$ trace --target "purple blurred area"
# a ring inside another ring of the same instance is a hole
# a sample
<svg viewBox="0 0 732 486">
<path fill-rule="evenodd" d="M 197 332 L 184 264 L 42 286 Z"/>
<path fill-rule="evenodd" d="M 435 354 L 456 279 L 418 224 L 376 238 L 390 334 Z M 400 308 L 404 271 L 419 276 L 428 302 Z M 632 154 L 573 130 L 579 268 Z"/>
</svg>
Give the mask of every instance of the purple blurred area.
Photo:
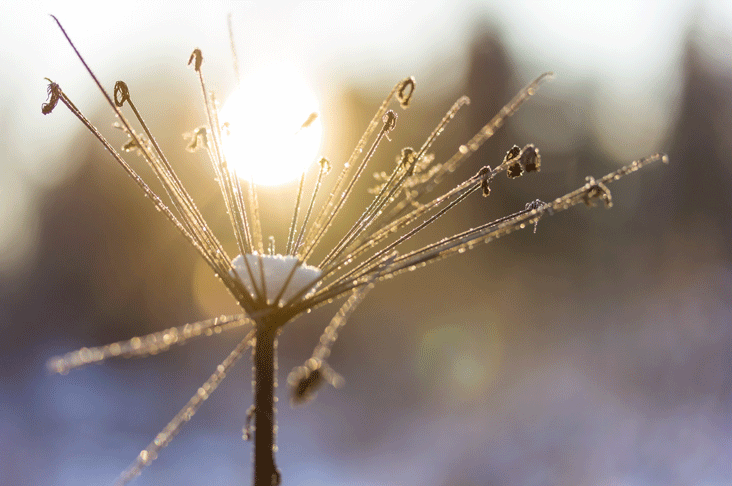
<svg viewBox="0 0 732 486">
<path fill-rule="evenodd" d="M 285 485 L 615 485 L 732 485 L 732 74 L 720 68 L 691 30 L 684 43 L 680 91 L 667 140 L 663 144 L 671 165 L 654 167 L 612 185 L 615 206 L 610 210 L 577 208 L 540 221 L 536 235 L 527 230 L 377 285 L 340 334 L 329 364 L 347 380 L 343 389 L 324 388 L 307 406 L 290 408 L 285 386 L 279 387 L 278 461 Z M 241 331 L 210 337 L 145 359 L 115 360 L 52 377 L 44 371 L 47 358 L 85 346 L 96 346 L 237 310 L 212 275 L 200 276 L 198 256 L 154 210 L 88 134 L 82 134 L 69 155 L 84 161 L 67 182 L 47 193 L 42 205 L 37 256 L 20 280 L 0 281 L 0 485 L 108 485 L 159 432 L 242 337 Z M 598 120 L 567 124 L 590 109 L 590 85 L 566 96 L 544 89 L 443 186 L 443 191 L 473 175 L 483 164 L 497 165 L 511 144 L 526 145 L 554 125 L 568 124 L 574 144 L 541 146 L 542 172 L 515 180 L 497 179 L 488 198 L 471 198 L 411 244 L 415 247 L 523 208 L 526 202 L 557 197 L 583 184 L 585 175 L 601 176 L 630 160 L 613 160 L 597 144 Z M 251 445 L 242 441 L 242 427 L 251 399 L 251 366 L 244 359 L 160 456 L 133 485 L 232 485 L 249 484 Z M 469 68 L 460 90 L 420 99 L 418 83 L 413 106 L 401 116 L 391 143 L 382 148 L 372 170 L 386 170 L 403 145 L 419 146 L 449 106 L 463 93 L 472 99 L 434 147 L 438 161 L 447 158 L 529 81 L 496 30 L 483 26 L 464 49 Z M 201 109 L 159 101 L 166 111 L 150 105 L 147 119 L 164 116 L 166 125 L 159 136 L 216 232 L 233 248 L 222 203 L 202 155 L 186 153 L 180 135 L 202 123 Z M 339 110 L 328 119 L 344 118 L 325 154 L 339 166 L 390 86 L 353 86 L 339 92 Z M 289 324 L 280 340 L 279 381 L 308 357 L 337 307 L 331 304 Z M 197 102 L 200 98 L 193 84 L 156 77 L 139 89 L 161 93 L 181 91 Z M 337 228 L 347 227 L 368 201 L 363 191 L 352 199 Z M 74 123 L 66 111 L 48 123 Z M 545 125 L 527 119 L 537 114 Z"/>
</svg>

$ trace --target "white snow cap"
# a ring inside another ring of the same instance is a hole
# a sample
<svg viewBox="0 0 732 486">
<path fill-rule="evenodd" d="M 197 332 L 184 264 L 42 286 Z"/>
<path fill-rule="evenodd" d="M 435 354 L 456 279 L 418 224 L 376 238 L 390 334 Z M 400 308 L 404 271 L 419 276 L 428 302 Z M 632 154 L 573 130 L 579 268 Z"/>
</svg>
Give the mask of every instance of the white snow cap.
<svg viewBox="0 0 732 486">
<path fill-rule="evenodd" d="M 245 254 L 251 272 L 251 276 L 242 255 L 237 256 L 232 262 L 234 270 L 233 276 L 239 279 L 244 285 L 251 296 L 256 299 L 257 295 L 252 282 L 252 275 L 257 289 L 261 292 L 266 287 L 266 299 L 268 304 L 273 304 L 275 299 L 280 293 L 293 269 L 299 261 L 295 256 Z M 322 273 L 318 268 L 302 264 L 295 270 L 286 287 L 280 300 L 283 304 L 305 289 L 311 288 Z M 263 273 L 260 269 L 260 260 L 263 265 Z M 262 282 L 262 272 L 264 276 L 264 286 Z"/>
</svg>

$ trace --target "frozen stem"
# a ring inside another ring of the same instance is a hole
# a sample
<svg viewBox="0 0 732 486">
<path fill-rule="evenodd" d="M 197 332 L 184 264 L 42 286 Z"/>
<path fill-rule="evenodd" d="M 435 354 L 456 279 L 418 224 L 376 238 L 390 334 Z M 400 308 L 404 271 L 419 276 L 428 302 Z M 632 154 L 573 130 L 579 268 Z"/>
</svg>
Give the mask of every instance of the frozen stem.
<svg viewBox="0 0 732 486">
<path fill-rule="evenodd" d="M 232 329 L 248 325 L 253 326 L 254 322 L 245 314 L 230 316 L 223 316 L 171 328 L 146 335 L 98 347 L 84 348 L 63 355 L 50 358 L 47 362 L 47 368 L 51 373 L 65 374 L 73 369 L 90 364 L 97 363 L 113 357 L 136 357 L 159 353 L 167 350 L 173 345 L 183 345 L 191 339 L 202 336 L 208 336 Z"/>
</svg>

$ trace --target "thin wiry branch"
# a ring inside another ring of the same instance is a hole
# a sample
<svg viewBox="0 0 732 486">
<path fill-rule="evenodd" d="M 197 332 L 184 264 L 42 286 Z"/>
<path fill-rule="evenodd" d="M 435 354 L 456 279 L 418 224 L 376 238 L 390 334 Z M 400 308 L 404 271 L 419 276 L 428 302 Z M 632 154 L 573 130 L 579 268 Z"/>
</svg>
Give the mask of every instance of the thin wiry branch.
<svg viewBox="0 0 732 486">
<path fill-rule="evenodd" d="M 169 444 L 185 423 L 191 419 L 203 403 L 218 386 L 232 367 L 243 355 L 246 349 L 253 345 L 255 332 L 253 329 L 217 367 L 215 371 L 205 383 L 198 389 L 196 393 L 145 449 L 141 451 L 136 460 L 119 476 L 114 486 L 123 486 L 139 475 L 143 468 L 147 466 L 157 458 L 158 452 Z"/>
<path fill-rule="evenodd" d="M 286 246 L 285 254 L 291 254 L 294 241 L 297 223 L 301 202 L 302 195 L 305 178 L 305 173 L 304 171 L 300 179 L 293 215 L 292 221 L 291 223 Z"/>
<path fill-rule="evenodd" d="M 206 239 L 200 240 L 188 231 L 172 214 L 154 193 L 111 146 L 92 124 L 87 120 L 75 106 L 71 102 L 65 103 L 69 108 L 105 146 L 105 147 L 135 180 L 149 198 L 153 199 L 157 208 L 165 213 L 168 218 L 201 253 L 206 261 L 227 287 L 235 298 L 240 301 L 246 310 L 250 309 L 248 294 L 236 280 L 229 273 L 232 267 L 231 261 L 216 238 L 207 226 L 199 228 Z M 126 130 L 131 136 L 135 136 L 131 126 L 109 94 L 102 85 L 74 44 L 57 18 L 52 15 L 59 28 L 92 79 Z M 149 164 L 156 165 L 148 150 L 142 150 Z M 136 145 L 142 149 L 144 145 L 139 139 L 135 139 Z"/>
<path fill-rule="evenodd" d="M 241 190 L 238 180 L 229 168 L 224 155 L 222 144 L 222 134 L 215 107 L 215 101 L 208 93 L 203 75 L 202 67 L 203 57 L 200 49 L 194 49 L 189 59 L 189 65 L 193 63 L 198 76 L 204 102 L 212 143 L 210 149 L 211 160 L 217 175 L 235 234 L 241 252 L 251 252 L 251 237 L 248 231 L 249 227 L 245 211 L 242 203 L 242 199 L 238 194 Z"/>
<path fill-rule="evenodd" d="M 411 204 L 411 200 L 415 200 L 424 194 L 431 192 L 443 179 L 446 175 L 453 172 L 471 155 L 476 151 L 502 126 L 506 119 L 514 114 L 522 104 L 535 94 L 537 89 L 542 82 L 553 77 L 553 73 L 545 72 L 525 87 L 515 96 L 479 131 L 467 142 L 459 147 L 458 151 L 449 159 L 425 182 L 410 188 L 411 196 L 410 200 L 405 200 L 396 205 L 385 220 L 390 221 L 402 214 L 405 209 Z"/>
<path fill-rule="evenodd" d="M 532 225 L 545 214 L 553 214 L 567 209 L 581 203 L 591 207 L 596 199 L 602 199 L 607 208 L 611 206 L 611 197 L 606 185 L 653 162 L 660 161 L 667 164 L 668 158 L 662 154 L 656 154 L 635 161 L 597 180 L 589 177 L 587 183 L 579 188 L 539 207 L 530 207 L 481 226 L 447 238 L 400 256 L 387 264 L 388 257 L 383 257 L 342 283 L 319 290 L 306 301 L 295 305 L 295 309 L 300 310 L 300 305 L 309 308 L 337 298 L 353 289 L 365 284 L 364 278 L 375 272 L 379 272 L 381 279 L 391 278 L 403 272 L 415 269 L 457 253 L 462 253 L 480 244 L 484 244 L 515 231 Z"/>
<path fill-rule="evenodd" d="M 397 116 L 395 112 L 388 110 L 383 118 L 383 126 L 369 150 L 361 162 L 355 173 L 351 178 L 346 188 L 339 197 L 337 202 L 318 232 L 310 244 L 310 248 L 303 252 L 303 259 L 307 259 L 310 255 L 322 237 L 329 228 L 334 219 L 347 200 L 351 193 L 356 182 L 373 156 L 381 141 L 395 128 Z"/>
<path fill-rule="evenodd" d="M 330 214 L 332 213 L 334 204 L 336 204 L 335 199 L 340 192 L 342 186 L 347 180 L 347 176 L 355 165 L 356 160 L 361 154 L 371 136 L 386 113 L 391 100 L 396 96 L 402 108 L 406 108 L 410 103 L 415 87 L 415 82 L 414 78 L 408 77 L 396 84 L 377 110 L 343 168 L 336 181 L 330 194 L 303 241 L 302 248 L 309 249 L 312 245 L 313 235 L 318 233 L 326 220 L 331 219 Z M 301 255 L 305 252 L 301 251 L 297 254 Z"/>
<path fill-rule="evenodd" d="M 588 182 L 579 188 L 539 207 L 530 206 L 524 210 L 479 227 L 454 236 L 399 257 L 391 264 L 389 270 L 384 272 L 384 276 L 394 276 L 403 271 L 412 269 L 430 262 L 437 261 L 455 253 L 461 253 L 477 245 L 486 243 L 517 230 L 532 225 L 545 214 L 553 214 L 570 208 L 578 204 L 583 203 L 589 207 L 594 206 L 594 201 L 598 199 L 602 200 L 608 208 L 612 206 L 611 195 L 605 184 L 616 181 L 622 177 L 638 170 L 647 164 L 658 161 L 668 162 L 667 156 L 663 154 L 656 154 L 635 161 L 597 180 L 591 177 L 587 178 Z"/>
<path fill-rule="evenodd" d="M 191 339 L 201 336 L 208 336 L 244 326 L 255 326 L 254 321 L 245 314 L 229 316 L 223 316 L 191 323 L 142 336 L 98 347 L 80 349 L 63 355 L 50 358 L 47 363 L 48 370 L 54 373 L 65 374 L 73 369 L 90 364 L 95 363 L 114 357 L 136 357 L 159 353 L 168 350 L 172 345 L 184 345 Z"/>
<path fill-rule="evenodd" d="M 119 80 L 114 87 L 113 95 L 116 108 L 122 108 L 126 101 L 147 136 L 147 144 L 130 128 L 128 123 L 124 123 L 120 126 L 131 138 L 131 144 L 145 159 L 164 188 L 176 209 L 181 216 L 182 222 L 191 233 L 198 239 L 202 246 L 206 247 L 219 248 L 220 244 L 213 236 L 200 212 L 158 144 L 131 98 L 127 84 Z"/>
<path fill-rule="evenodd" d="M 427 138 L 418 152 L 413 154 L 409 152 L 403 153 L 402 159 L 390 178 L 368 208 L 319 266 L 323 269 L 344 250 L 360 234 L 365 234 L 365 231 L 381 213 L 385 206 L 393 202 L 395 195 L 402 187 L 407 178 L 412 176 L 415 165 L 419 163 L 436 139 L 455 116 L 462 106 L 469 104 L 469 99 L 465 96 L 461 96 L 453 105 L 443 117 L 431 134 Z M 397 170 L 404 167 L 402 176 L 395 183 Z"/>
<path fill-rule="evenodd" d="M 151 200 L 157 210 L 163 213 L 168 219 L 181 233 L 201 255 L 208 264 L 214 269 L 218 269 L 219 262 L 215 261 L 210 253 L 204 249 L 199 240 L 193 236 L 163 202 L 160 198 L 144 181 L 85 116 L 81 112 L 66 95 L 56 83 L 52 83 L 51 87 L 57 94 L 58 98 L 84 125 L 99 141 L 125 171 L 142 190 L 146 197 Z"/>
<path fill-rule="evenodd" d="M 501 164 L 493 170 L 488 166 L 484 167 L 472 178 L 443 195 L 426 204 L 418 206 L 410 212 L 374 232 L 370 237 L 358 246 L 348 254 L 340 259 L 331 266 L 324 269 L 324 275 L 339 270 L 366 251 L 373 248 L 389 235 L 407 227 L 418 220 L 423 215 L 435 209 L 444 203 L 447 205 L 417 226 L 366 260 L 360 263 L 356 267 L 329 284 L 329 287 L 336 286 L 350 278 L 360 270 L 377 259 L 382 258 L 394 248 L 431 224 L 478 189 L 482 189 L 484 197 L 490 194 L 489 183 L 496 175 L 506 169 L 513 157 L 519 158 L 522 150 L 515 146 L 508 153 Z M 532 145 L 527 145 L 523 150 L 534 155 L 532 161 L 535 166 L 534 170 L 538 170 L 538 150 Z M 455 199 L 450 200 L 455 195 Z"/>
<path fill-rule="evenodd" d="M 327 365 L 326 361 L 330 354 L 333 345 L 337 339 L 339 330 L 345 325 L 352 314 L 373 287 L 381 273 L 375 273 L 360 288 L 356 288 L 332 319 L 319 339 L 319 343 L 314 350 L 312 355 L 303 366 L 295 368 L 288 377 L 288 383 L 292 389 L 292 403 L 297 404 L 304 403 L 314 398 L 317 389 L 324 379 L 337 388 L 343 379 Z M 397 254 L 393 254 L 386 260 L 385 270 L 389 263 L 394 260 Z"/>
<path fill-rule="evenodd" d="M 323 177 L 329 172 L 331 167 L 330 163 L 327 158 L 322 157 L 319 162 L 320 168 L 309 206 L 304 219 L 295 244 L 293 248 L 293 254 L 299 254 L 299 250 L 302 244 L 306 230 L 315 202 L 317 196 L 320 189 Z"/>
</svg>

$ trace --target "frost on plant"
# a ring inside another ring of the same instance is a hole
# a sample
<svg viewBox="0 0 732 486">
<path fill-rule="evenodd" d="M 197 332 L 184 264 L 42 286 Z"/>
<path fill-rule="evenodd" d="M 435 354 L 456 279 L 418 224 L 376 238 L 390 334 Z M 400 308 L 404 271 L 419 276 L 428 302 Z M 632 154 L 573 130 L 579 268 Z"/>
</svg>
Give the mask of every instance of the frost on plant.
<svg viewBox="0 0 732 486">
<path fill-rule="evenodd" d="M 540 150 L 532 144 L 511 147 L 495 167 L 485 166 L 473 176 L 447 191 L 437 191 L 440 183 L 484 143 L 529 98 L 550 74 L 543 74 L 520 91 L 503 109 L 449 158 L 439 162 L 428 149 L 461 108 L 469 104 L 468 97 L 459 98 L 417 149 L 403 148 L 391 173 L 377 173 L 377 187 L 370 191 L 373 197 L 354 222 L 338 216 L 354 191 L 355 184 L 389 133 L 397 128 L 398 115 L 394 110 L 410 107 L 416 84 L 411 76 L 397 83 L 377 110 L 347 161 L 332 165 L 342 168 L 336 177 L 329 177 L 330 162 L 322 157 L 312 188 L 306 198 L 304 173 L 292 204 L 294 209 L 283 254 L 276 254 L 274 241 L 263 239 L 269 221 L 262 217 L 254 180 L 243 180 L 228 163 L 222 147 L 226 127 L 220 122 L 217 104 L 204 79 L 202 52 L 196 48 L 188 61 L 198 78 L 207 118 L 205 124 L 189 133 L 189 150 L 204 150 L 212 163 L 237 244 L 233 259 L 215 236 L 142 118 L 126 83 L 118 80 L 110 95 L 95 76 L 59 23 L 61 30 L 118 119 L 115 126 L 129 136 L 121 152 L 132 152 L 148 164 L 164 187 L 165 195 L 156 194 L 122 155 L 76 107 L 59 85 L 49 80 L 48 98 L 41 111 L 49 115 L 59 102 L 71 111 L 89 130 L 157 208 L 201 256 L 239 304 L 242 314 L 214 318 L 95 348 L 85 348 L 48 360 L 49 370 L 63 374 L 76 367 L 119 356 L 128 357 L 160 352 L 190 339 L 244 326 L 249 332 L 182 409 L 121 475 L 117 484 L 126 484 L 150 464 L 222 381 L 228 371 L 251 347 L 254 371 L 253 388 L 254 405 L 250 408 L 244 436 L 254 441 L 254 485 L 280 484 L 280 474 L 275 462 L 276 440 L 274 393 L 276 386 L 276 340 L 286 324 L 305 312 L 340 299 L 346 299 L 326 328 L 311 357 L 288 375 L 292 404 L 310 401 L 324 382 L 340 387 L 344 379 L 326 363 L 340 329 L 373 286 L 383 280 L 467 250 L 525 227 L 535 228 L 540 218 L 582 203 L 592 207 L 597 199 L 610 208 L 612 201 L 608 184 L 666 156 L 658 154 L 638 160 L 600 178 L 587 177 L 586 184 L 549 202 L 529 201 L 524 209 L 409 252 L 401 252 L 401 245 L 473 194 L 491 195 L 491 181 L 504 171 L 509 179 L 541 170 Z M 325 233 L 338 231 L 337 244 L 323 247 Z M 305 131 L 318 114 L 312 114 L 302 123 Z M 133 113 L 130 120 L 122 110 Z"/>
</svg>

